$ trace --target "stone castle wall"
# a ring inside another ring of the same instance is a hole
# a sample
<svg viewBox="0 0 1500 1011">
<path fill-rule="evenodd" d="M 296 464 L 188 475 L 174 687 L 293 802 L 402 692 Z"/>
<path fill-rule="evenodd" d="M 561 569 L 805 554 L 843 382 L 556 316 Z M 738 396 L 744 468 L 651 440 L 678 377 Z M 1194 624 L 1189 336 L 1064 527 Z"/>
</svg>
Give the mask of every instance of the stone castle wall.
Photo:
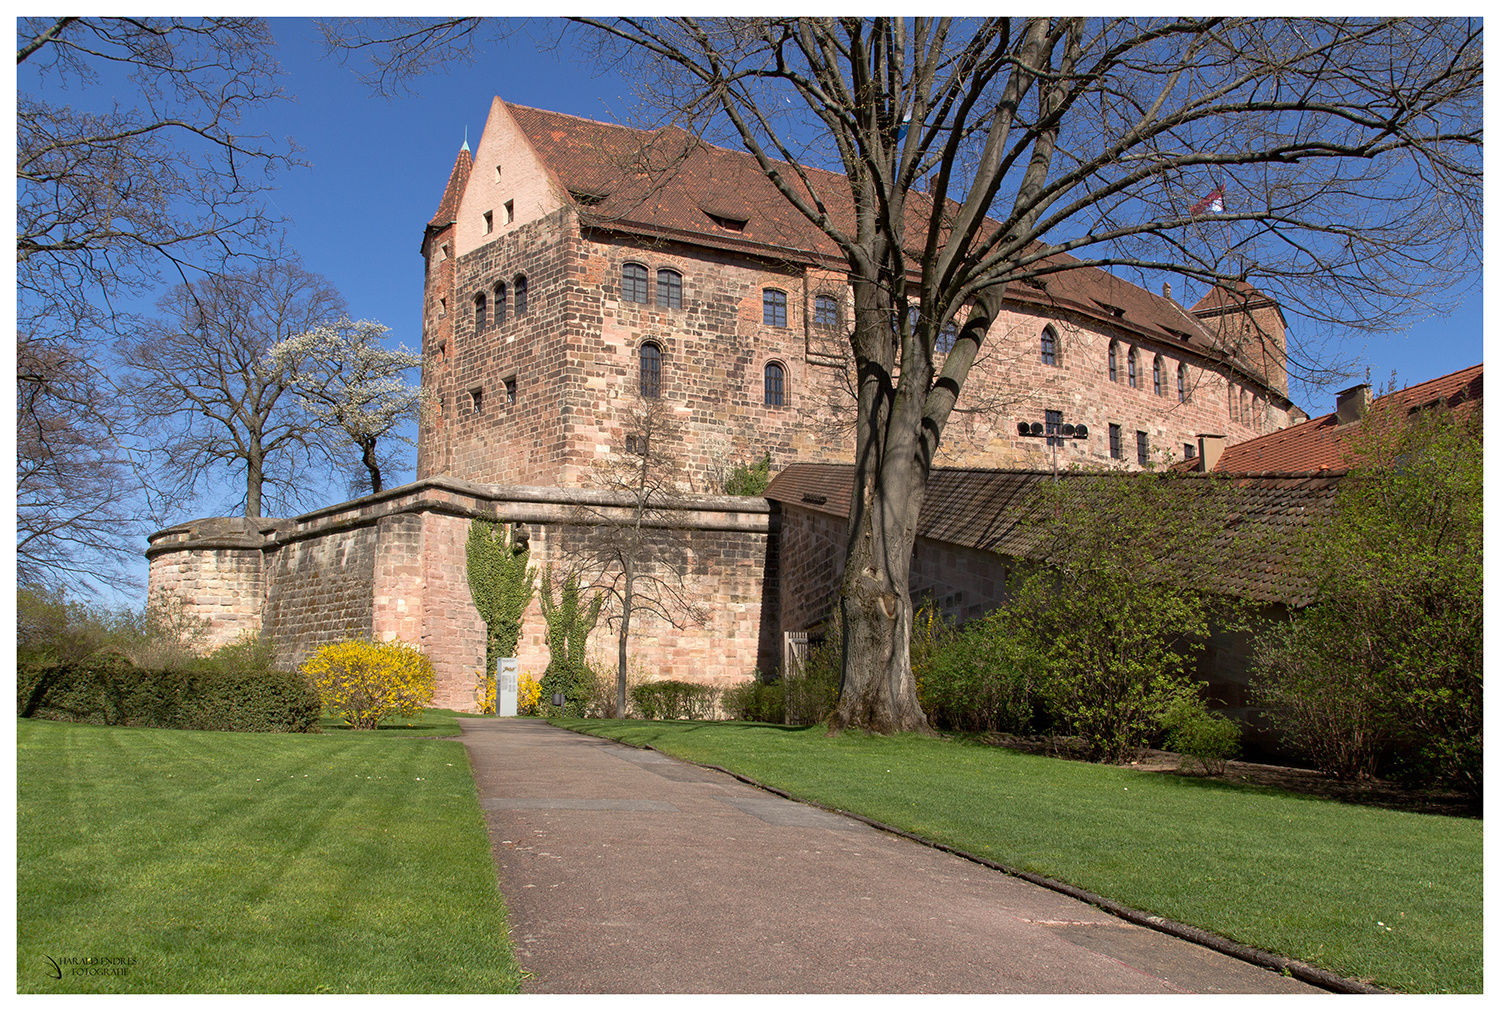
<svg viewBox="0 0 1500 1011">
<path fill-rule="evenodd" d="M 435 478 L 297 517 L 235 528 L 232 547 L 225 547 L 224 520 L 195 520 L 152 536 L 151 590 L 180 596 L 189 612 L 212 620 L 212 646 L 229 641 L 243 629 L 260 630 L 274 642 L 278 666 L 296 666 L 324 644 L 346 638 L 381 641 L 398 638 L 421 646 L 437 672 L 436 706 L 473 711 L 475 685 L 485 659 L 485 631 L 466 582 L 466 542 L 473 517 L 522 525 L 530 537 L 531 563 L 539 574 L 550 564 L 558 573 L 584 560 L 580 516 L 626 519 L 629 505 L 617 495 L 575 489 L 498 487 Z M 659 543 L 681 551 L 681 568 L 663 565 L 660 557 L 644 567 L 647 577 L 660 577 L 696 606 L 697 615 L 655 616 L 648 607 L 651 588 L 643 579 L 629 645 L 634 662 L 656 675 L 728 686 L 774 664 L 777 572 L 771 507 L 762 499 L 695 496 L 664 507 L 647 519 L 659 529 Z M 540 677 L 548 662 L 545 627 L 535 598 L 524 616 L 518 655 L 521 670 Z M 614 669 L 617 642 L 608 619 L 619 607 L 607 602 L 605 616 L 591 638 L 591 652 L 606 669 Z M 595 570 L 586 573 L 600 588 L 608 584 Z"/>
</svg>

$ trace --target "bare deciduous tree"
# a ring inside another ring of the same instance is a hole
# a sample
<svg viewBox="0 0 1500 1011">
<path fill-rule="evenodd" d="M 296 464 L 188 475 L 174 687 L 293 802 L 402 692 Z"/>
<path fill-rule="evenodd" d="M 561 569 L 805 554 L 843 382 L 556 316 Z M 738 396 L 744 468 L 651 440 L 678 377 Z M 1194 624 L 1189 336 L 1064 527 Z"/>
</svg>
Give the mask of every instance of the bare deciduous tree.
<svg viewBox="0 0 1500 1011">
<path fill-rule="evenodd" d="M 640 613 L 650 614 L 678 629 L 705 620 L 706 610 L 687 589 L 692 550 L 667 506 L 681 496 L 682 464 L 676 450 L 683 436 L 668 401 L 639 396 L 625 412 L 623 445 L 594 465 L 595 485 L 612 494 L 610 504 L 581 503 L 575 511 L 576 544 L 572 548 L 576 564 L 592 581 L 593 587 L 615 602 L 606 620 L 616 630 L 618 647 L 617 713 L 627 712 L 627 672 L 632 621 Z"/>
<path fill-rule="evenodd" d="M 159 284 L 164 271 L 180 281 L 194 268 L 213 266 L 227 254 L 262 249 L 274 241 L 274 229 L 258 202 L 272 170 L 294 164 L 292 145 L 240 130 L 245 112 L 282 97 L 270 31 L 262 19 L 24 17 L 17 20 L 17 225 L 18 477 L 22 500 L 17 531 L 25 579 L 118 573 L 126 530 L 135 530 L 147 513 L 110 408 L 108 339 L 135 326 L 118 301 Z"/>
<path fill-rule="evenodd" d="M 188 498 L 215 468 L 243 468 L 245 516 L 261 517 L 264 498 L 278 508 L 300 502 L 298 478 L 309 460 L 322 449 L 323 420 L 306 410 L 290 387 L 296 369 L 289 359 L 274 364 L 267 353 L 276 343 L 348 315 L 344 300 L 323 277 L 288 263 L 263 264 L 247 274 L 214 276 L 177 286 L 157 304 L 164 317 L 152 321 L 139 336 L 122 341 L 120 356 L 132 369 L 121 385 L 144 428 L 156 434 L 154 456 L 176 499 Z"/>
<path fill-rule="evenodd" d="M 1258 288 L 1309 321 L 1388 327 L 1435 289 L 1475 267 L 1482 194 L 1482 28 L 1477 21 L 1210 19 L 1149 19 L 580 19 L 598 38 L 599 57 L 628 68 L 655 117 L 745 148 L 792 207 L 826 234 L 845 255 L 856 308 L 851 344 L 857 381 L 855 475 L 842 592 L 844 678 L 832 727 L 858 726 L 881 732 L 925 729 L 909 666 L 909 568 L 917 521 L 936 449 L 1010 284 L 1083 267 L 1169 272 L 1243 294 Z M 454 55 L 445 40 L 472 37 L 475 21 L 459 19 L 391 30 L 382 70 L 406 75 Z M 935 339 L 950 321 L 959 325 L 955 345 L 939 362 Z M 806 167 L 840 167 L 833 186 Z M 1292 358 L 1290 371 L 1315 372 L 1323 363 Z M 357 42 L 371 47 L 381 32 L 366 27 Z"/>
</svg>

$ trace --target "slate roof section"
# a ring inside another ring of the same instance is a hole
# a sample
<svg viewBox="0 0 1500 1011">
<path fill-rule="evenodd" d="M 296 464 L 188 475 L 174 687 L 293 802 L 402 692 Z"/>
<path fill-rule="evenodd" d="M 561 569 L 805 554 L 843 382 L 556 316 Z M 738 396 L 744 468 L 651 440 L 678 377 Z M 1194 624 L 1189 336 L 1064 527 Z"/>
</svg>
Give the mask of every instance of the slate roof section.
<svg viewBox="0 0 1500 1011">
<path fill-rule="evenodd" d="M 1230 557 L 1232 546 L 1241 561 L 1237 566 L 1215 570 L 1214 590 L 1254 601 L 1304 605 L 1312 600 L 1313 585 L 1294 563 L 1299 539 L 1310 524 L 1330 515 L 1341 474 L 1328 473 L 1264 476 L 1170 475 L 1117 472 L 1067 472 L 1057 477 L 1082 492 L 1082 482 L 1092 480 L 1173 480 L 1186 494 L 1201 490 L 1205 482 L 1212 482 L 1229 498 L 1230 518 L 1225 529 L 1205 538 L 1200 548 L 1209 557 Z M 1035 558 L 1040 544 L 1038 528 L 1045 518 L 1038 513 L 1033 497 L 1039 485 L 1054 478 L 1050 471 L 943 468 L 933 470 L 917 529 L 918 537 L 1012 557 Z M 853 488 L 853 465 L 821 464 L 792 464 L 775 477 L 764 495 L 787 509 L 800 509 L 846 519 Z"/>
<path fill-rule="evenodd" d="M 1348 437 L 1360 430 L 1360 422 L 1339 425 L 1336 412 L 1225 448 L 1215 467 L 1215 473 L 1241 474 L 1314 472 L 1319 470 L 1344 471 L 1356 462 L 1347 443 Z M 1376 398 L 1371 403 L 1369 412 L 1394 411 L 1401 415 L 1440 403 L 1457 412 L 1481 408 L 1483 400 L 1483 363 Z"/>
<path fill-rule="evenodd" d="M 546 166 L 553 171 L 579 208 L 581 220 L 593 227 L 691 243 L 793 263 L 843 270 L 848 262 L 834 242 L 786 201 L 749 153 L 712 146 L 673 126 L 651 132 L 508 103 L 507 109 Z M 1050 315 L 1063 309 L 1169 346 L 1179 346 L 1212 358 L 1217 341 L 1199 319 L 1171 299 L 1147 291 L 1095 267 L 1071 267 L 1078 259 L 1057 253 L 1039 262 L 1045 274 L 1034 282 L 1013 282 L 1006 300 Z M 853 207 L 844 175 L 803 167 L 833 223 L 853 232 Z M 907 235 L 922 237 L 932 206 L 926 194 L 914 190 L 907 195 Z M 1236 361 L 1239 370 L 1264 382 L 1265 378 L 1248 362 Z M 788 165 L 786 176 L 805 196 L 809 192 Z"/>
</svg>

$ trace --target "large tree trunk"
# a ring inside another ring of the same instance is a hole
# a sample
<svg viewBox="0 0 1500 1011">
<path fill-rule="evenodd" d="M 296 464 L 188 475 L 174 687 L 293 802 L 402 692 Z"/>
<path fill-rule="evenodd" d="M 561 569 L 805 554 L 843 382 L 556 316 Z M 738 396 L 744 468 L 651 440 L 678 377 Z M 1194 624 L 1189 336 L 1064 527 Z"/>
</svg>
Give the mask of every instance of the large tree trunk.
<svg viewBox="0 0 1500 1011">
<path fill-rule="evenodd" d="M 260 518 L 262 513 L 263 457 L 258 447 L 254 447 L 248 455 L 247 462 L 247 486 L 245 515 L 249 518 Z"/>
<path fill-rule="evenodd" d="M 376 440 L 373 436 L 366 440 L 361 440 L 360 444 L 362 451 L 362 461 L 370 476 L 371 488 L 371 493 L 379 493 L 382 489 L 382 477 L 375 453 Z"/>
</svg>

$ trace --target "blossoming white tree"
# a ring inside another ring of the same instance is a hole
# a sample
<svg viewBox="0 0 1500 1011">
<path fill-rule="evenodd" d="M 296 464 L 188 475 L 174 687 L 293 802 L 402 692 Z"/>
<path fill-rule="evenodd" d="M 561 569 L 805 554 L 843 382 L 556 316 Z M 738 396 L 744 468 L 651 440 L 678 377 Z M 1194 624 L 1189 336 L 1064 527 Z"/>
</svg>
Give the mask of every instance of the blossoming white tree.
<svg viewBox="0 0 1500 1011">
<path fill-rule="evenodd" d="M 392 351 L 381 343 L 388 327 L 371 320 L 351 321 L 345 317 L 277 342 L 266 355 L 269 366 L 288 375 L 288 383 L 307 411 L 325 425 L 333 453 L 356 452 L 362 471 L 354 467 L 350 478 L 351 493 L 382 491 L 384 470 L 393 464 L 386 448 L 390 441 L 412 443 L 412 439 L 395 431 L 402 423 L 420 413 L 424 395 L 420 387 L 408 384 L 404 374 L 421 366 L 421 355 L 402 345 Z"/>
</svg>

